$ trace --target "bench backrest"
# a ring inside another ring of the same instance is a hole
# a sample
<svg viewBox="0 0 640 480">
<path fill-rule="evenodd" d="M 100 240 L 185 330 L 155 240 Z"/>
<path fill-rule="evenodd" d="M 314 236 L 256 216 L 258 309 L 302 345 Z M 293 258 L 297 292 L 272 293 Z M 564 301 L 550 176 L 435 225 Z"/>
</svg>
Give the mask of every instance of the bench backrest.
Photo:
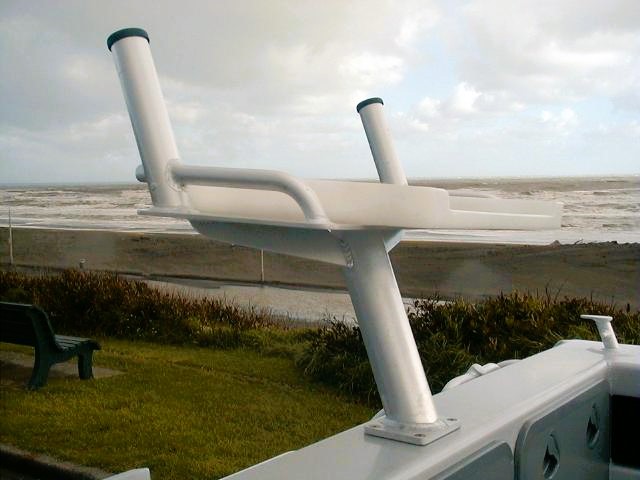
<svg viewBox="0 0 640 480">
<path fill-rule="evenodd" d="M 37 344 L 55 344 L 55 336 L 46 314 L 43 310 L 33 305 L 5 302 L 0 302 L 0 340 L 18 344 L 34 346 Z"/>
</svg>

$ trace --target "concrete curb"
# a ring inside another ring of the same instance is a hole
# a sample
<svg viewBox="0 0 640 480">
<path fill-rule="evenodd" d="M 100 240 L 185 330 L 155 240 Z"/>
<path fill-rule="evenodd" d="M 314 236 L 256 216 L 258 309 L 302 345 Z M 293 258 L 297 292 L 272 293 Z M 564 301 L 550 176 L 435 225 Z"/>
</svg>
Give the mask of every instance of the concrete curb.
<svg viewBox="0 0 640 480">
<path fill-rule="evenodd" d="M 42 479 L 77 480 L 101 480 L 114 474 L 94 468 L 77 465 L 69 462 L 63 462 L 46 455 L 34 454 L 6 444 L 0 444 L 0 464 L 6 469 L 20 473 L 32 475 Z"/>
</svg>

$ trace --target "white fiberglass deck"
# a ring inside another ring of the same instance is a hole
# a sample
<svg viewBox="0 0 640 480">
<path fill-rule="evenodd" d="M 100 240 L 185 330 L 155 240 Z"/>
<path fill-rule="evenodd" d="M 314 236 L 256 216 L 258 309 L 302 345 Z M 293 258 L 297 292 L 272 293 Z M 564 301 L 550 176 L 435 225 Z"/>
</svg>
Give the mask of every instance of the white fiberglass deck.
<svg viewBox="0 0 640 480">
<path fill-rule="evenodd" d="M 617 350 L 606 350 L 601 342 L 567 341 L 556 347 L 498 370 L 434 396 L 435 405 L 444 416 L 457 418 L 462 425 L 460 429 L 427 446 L 416 446 L 365 435 L 362 425 L 297 451 L 290 452 L 226 478 L 238 480 L 300 478 L 311 480 L 329 479 L 368 480 L 379 479 L 394 480 L 450 478 L 458 478 L 449 468 L 472 457 L 488 446 L 506 443 L 512 456 L 511 474 L 508 478 L 543 478 L 584 479 L 589 478 L 640 479 L 640 472 L 611 465 L 608 457 L 610 422 L 609 412 L 601 412 L 599 428 L 603 434 L 593 449 L 586 447 L 587 428 L 591 406 L 589 392 L 597 389 L 605 396 L 640 397 L 640 346 L 622 345 Z M 578 419 L 579 425 L 567 424 L 566 429 L 557 422 L 553 423 L 561 448 L 557 476 L 543 477 L 544 448 L 534 468 L 539 467 L 540 476 L 522 471 L 523 462 L 518 462 L 517 455 L 529 455 L 518 450 L 518 440 L 530 419 L 544 418 L 585 394 L 586 415 Z M 568 454 L 577 446 L 567 444 L 567 439 L 577 434 L 584 446 L 584 457 Z M 494 477 L 467 475 L 468 479 L 503 479 L 496 471 Z"/>
</svg>

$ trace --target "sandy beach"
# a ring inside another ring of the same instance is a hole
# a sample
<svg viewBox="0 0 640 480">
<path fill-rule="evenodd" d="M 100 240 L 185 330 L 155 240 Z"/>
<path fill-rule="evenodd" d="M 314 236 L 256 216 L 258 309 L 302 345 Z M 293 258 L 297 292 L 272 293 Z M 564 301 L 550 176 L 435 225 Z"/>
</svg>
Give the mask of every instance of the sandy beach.
<svg viewBox="0 0 640 480">
<path fill-rule="evenodd" d="M 471 300 L 514 291 L 529 292 L 574 297 L 590 297 L 623 307 L 640 308 L 640 244 L 598 243 L 538 246 L 473 244 L 469 243 L 403 242 L 392 251 L 391 255 L 402 296 L 418 298 L 438 295 L 445 299 L 460 297 Z M 13 228 L 13 249 L 15 266 L 23 268 L 77 268 L 83 259 L 85 269 L 119 272 L 186 285 L 207 281 L 234 284 L 260 284 L 260 251 L 216 242 L 197 235 L 136 233 L 104 231 Z M 308 260 L 264 252 L 265 283 L 272 286 L 340 290 L 345 288 L 339 267 Z M 0 260 L 2 268 L 9 267 L 8 228 L 0 228 Z"/>
</svg>

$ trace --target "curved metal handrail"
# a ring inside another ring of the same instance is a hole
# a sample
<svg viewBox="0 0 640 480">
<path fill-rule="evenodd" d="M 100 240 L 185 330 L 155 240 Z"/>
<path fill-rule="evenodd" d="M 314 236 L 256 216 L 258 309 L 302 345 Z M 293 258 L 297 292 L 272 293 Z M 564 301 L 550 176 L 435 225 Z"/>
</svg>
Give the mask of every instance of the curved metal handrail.
<svg viewBox="0 0 640 480">
<path fill-rule="evenodd" d="M 176 183 L 185 184 L 239 188 L 243 188 L 259 190 L 277 191 L 285 194 L 292 198 L 302 210 L 308 222 L 316 224 L 328 224 L 329 220 L 319 199 L 314 190 L 301 180 L 284 172 L 272 170 L 231 168 L 223 167 L 189 166 L 177 164 L 169 165 L 169 172 Z"/>
</svg>

